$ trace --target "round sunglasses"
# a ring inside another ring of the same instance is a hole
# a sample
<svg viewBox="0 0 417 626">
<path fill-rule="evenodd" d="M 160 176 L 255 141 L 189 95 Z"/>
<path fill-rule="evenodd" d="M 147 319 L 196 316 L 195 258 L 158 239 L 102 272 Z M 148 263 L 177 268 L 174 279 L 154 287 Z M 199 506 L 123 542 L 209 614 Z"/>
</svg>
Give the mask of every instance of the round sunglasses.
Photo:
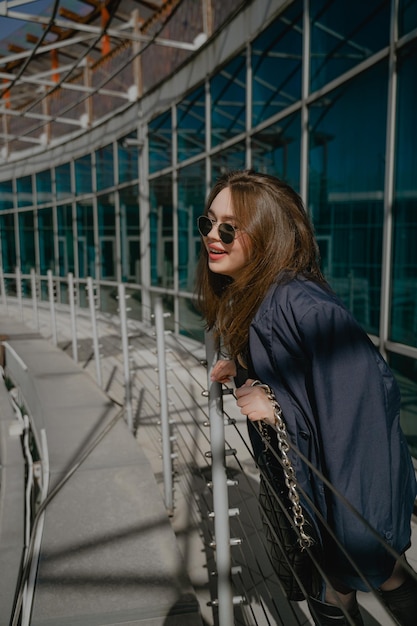
<svg viewBox="0 0 417 626">
<path fill-rule="evenodd" d="M 225 244 L 230 244 L 234 241 L 238 228 L 227 222 L 221 223 L 217 223 L 215 219 L 211 219 L 207 216 L 198 216 L 197 221 L 198 229 L 201 235 L 204 237 L 208 236 L 213 227 L 213 226 L 217 224 L 219 237 L 221 241 Z"/>
</svg>

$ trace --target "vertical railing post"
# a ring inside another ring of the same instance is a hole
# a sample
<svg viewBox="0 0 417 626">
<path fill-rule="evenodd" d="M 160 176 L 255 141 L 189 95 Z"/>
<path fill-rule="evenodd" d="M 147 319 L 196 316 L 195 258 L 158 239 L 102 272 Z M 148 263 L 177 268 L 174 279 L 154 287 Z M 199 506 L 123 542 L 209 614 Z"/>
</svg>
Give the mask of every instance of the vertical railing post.
<svg viewBox="0 0 417 626">
<path fill-rule="evenodd" d="M 24 318 L 23 310 L 22 295 L 22 284 L 21 271 L 19 267 L 16 267 L 16 293 L 20 318 L 22 321 Z"/>
<path fill-rule="evenodd" d="M 32 267 L 30 274 L 31 274 L 31 287 L 32 305 L 33 321 L 33 325 L 36 330 L 39 330 L 39 317 L 38 313 L 37 294 L 37 284 L 35 271 Z"/>
<path fill-rule="evenodd" d="M 93 343 L 93 347 L 96 366 L 96 374 L 97 384 L 102 388 L 101 360 L 99 347 L 98 332 L 96 318 L 96 300 L 93 282 L 92 278 L 88 276 L 87 281 L 87 291 L 89 303 L 90 315 L 92 327 Z"/>
<path fill-rule="evenodd" d="M 55 302 L 54 285 L 52 271 L 48 269 L 47 273 L 48 285 L 48 294 L 50 307 L 51 325 L 52 333 L 52 337 L 54 345 L 57 345 L 57 332 L 56 321 Z"/>
<path fill-rule="evenodd" d="M 124 401 L 127 425 L 131 433 L 133 431 L 133 419 L 131 395 L 130 357 L 129 352 L 127 317 L 126 296 L 125 283 L 118 283 L 118 293 L 119 313 L 121 332 L 122 346 L 124 369 L 124 378 L 125 396 Z"/>
<path fill-rule="evenodd" d="M 154 311 L 157 347 L 158 376 L 159 380 L 161 422 L 162 442 L 163 469 L 164 481 L 165 506 L 170 514 L 173 510 L 173 478 L 172 465 L 171 436 L 169 420 L 165 355 L 165 339 L 164 318 L 162 302 L 162 298 L 156 298 Z"/>
<path fill-rule="evenodd" d="M 0 286 L 2 299 L 4 310 L 6 314 L 8 313 L 7 298 L 6 286 L 3 269 L 4 268 L 0 267 Z"/>
<path fill-rule="evenodd" d="M 69 272 L 68 277 L 68 287 L 69 299 L 70 311 L 71 325 L 72 347 L 72 354 L 74 362 L 78 362 L 78 344 L 77 339 L 76 316 L 75 306 L 74 287 L 74 283 L 73 274 Z"/>
<path fill-rule="evenodd" d="M 229 626 L 234 623 L 233 612 L 233 597 L 231 581 L 230 523 L 229 516 L 228 490 L 225 457 L 225 438 L 223 405 L 221 385 L 217 382 L 211 381 L 210 376 L 213 367 L 218 359 L 218 346 L 215 345 L 212 333 L 206 333 L 206 351 L 208 367 L 208 394 L 211 448 L 214 521 L 215 542 L 218 589 L 218 608 L 219 626 Z"/>
</svg>

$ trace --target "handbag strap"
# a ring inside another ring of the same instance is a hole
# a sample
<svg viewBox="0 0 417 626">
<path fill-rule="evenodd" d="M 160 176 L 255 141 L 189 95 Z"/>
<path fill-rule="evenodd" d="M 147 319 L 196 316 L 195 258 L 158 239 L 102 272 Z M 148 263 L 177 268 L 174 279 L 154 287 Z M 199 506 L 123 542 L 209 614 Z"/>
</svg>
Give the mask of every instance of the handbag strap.
<svg viewBox="0 0 417 626">
<path fill-rule="evenodd" d="M 281 406 L 276 399 L 273 391 L 268 385 L 263 383 L 256 379 L 250 386 L 258 386 L 262 388 L 271 402 L 274 410 L 275 427 L 277 434 L 278 446 L 280 454 L 285 482 L 288 489 L 288 493 L 291 504 L 294 524 L 298 532 L 298 542 L 301 549 L 310 548 L 315 542 L 313 538 L 305 532 L 304 526 L 306 522 L 300 502 L 295 471 L 288 454 L 290 447 L 288 440 L 288 436 Z M 266 447 L 270 446 L 270 437 L 266 423 L 261 420 L 258 424 L 263 439 L 266 440 Z"/>
</svg>

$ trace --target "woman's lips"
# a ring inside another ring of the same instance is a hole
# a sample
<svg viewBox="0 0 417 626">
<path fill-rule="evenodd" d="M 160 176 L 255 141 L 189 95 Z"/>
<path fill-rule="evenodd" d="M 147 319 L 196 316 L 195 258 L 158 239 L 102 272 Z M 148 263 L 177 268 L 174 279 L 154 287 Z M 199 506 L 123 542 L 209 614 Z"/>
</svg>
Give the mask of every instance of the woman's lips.
<svg viewBox="0 0 417 626">
<path fill-rule="evenodd" d="M 208 251 L 209 258 L 214 260 L 218 259 L 227 254 L 224 249 L 219 249 L 211 247 L 210 248 L 209 246 Z"/>
</svg>

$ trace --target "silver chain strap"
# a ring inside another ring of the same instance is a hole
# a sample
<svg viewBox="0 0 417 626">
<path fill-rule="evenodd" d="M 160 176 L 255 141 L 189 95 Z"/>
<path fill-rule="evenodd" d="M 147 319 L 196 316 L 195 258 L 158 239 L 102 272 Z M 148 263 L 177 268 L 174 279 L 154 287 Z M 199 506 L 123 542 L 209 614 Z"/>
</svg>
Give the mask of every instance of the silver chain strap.
<svg viewBox="0 0 417 626">
<path fill-rule="evenodd" d="M 304 531 L 305 520 L 297 488 L 297 482 L 294 468 L 288 455 L 290 448 L 288 441 L 288 436 L 281 407 L 275 397 L 273 390 L 266 384 L 261 383 L 259 380 L 255 380 L 251 386 L 258 386 L 262 388 L 271 402 L 274 410 L 275 426 L 277 434 L 278 445 L 281 457 L 285 483 L 288 489 L 289 499 L 291 503 L 294 523 L 299 535 L 298 542 L 302 550 L 310 547 L 314 544 L 314 540 Z M 263 438 L 270 444 L 270 437 L 266 423 L 261 421 L 259 427 Z"/>
</svg>

